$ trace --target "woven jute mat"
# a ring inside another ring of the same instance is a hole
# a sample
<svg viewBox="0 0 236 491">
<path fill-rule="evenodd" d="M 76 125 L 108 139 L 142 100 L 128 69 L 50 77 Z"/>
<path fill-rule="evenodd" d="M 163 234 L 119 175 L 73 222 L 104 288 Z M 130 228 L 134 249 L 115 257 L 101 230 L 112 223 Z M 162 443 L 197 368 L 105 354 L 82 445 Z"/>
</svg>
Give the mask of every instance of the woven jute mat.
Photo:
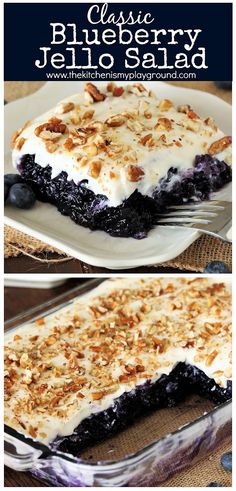
<svg viewBox="0 0 236 491">
<path fill-rule="evenodd" d="M 198 239 L 185 251 L 176 258 L 174 260 L 163 263 L 163 266 L 174 267 L 181 270 L 202 272 L 208 262 L 216 260 L 224 261 L 227 264 L 230 271 L 232 267 L 232 248 L 231 244 L 225 244 L 220 240 L 207 236 L 203 236 Z M 61 255 L 58 261 L 62 260 L 71 259 L 71 257 L 67 256 L 61 251 L 53 247 L 14 229 L 8 226 L 5 226 L 4 233 L 4 252 L 5 258 L 15 257 L 21 255 L 21 254 L 28 255 L 42 261 L 47 261 L 47 259 L 43 257 L 49 253 L 57 253 Z"/>
<path fill-rule="evenodd" d="M 230 271 L 232 266 L 232 249 L 231 245 L 210 237 L 203 236 L 192 244 L 189 248 L 176 258 L 163 264 L 166 267 L 174 267 L 181 270 L 202 272 L 207 263 L 214 260 L 224 261 L 227 264 Z M 5 229 L 5 235 L 4 250 L 6 258 L 15 257 L 21 254 L 30 255 L 42 261 L 47 261 L 46 257 L 48 253 L 58 252 L 62 257 L 57 260 L 59 261 L 68 259 L 64 253 L 48 245 L 7 226 Z M 9 102 L 32 93 L 39 89 L 45 82 L 5 82 L 5 100 Z M 225 100 L 226 102 L 231 103 L 231 92 L 220 89 L 215 86 L 213 82 L 191 82 L 171 82 L 172 85 L 178 85 L 185 87 L 201 90 L 212 93 Z"/>
</svg>

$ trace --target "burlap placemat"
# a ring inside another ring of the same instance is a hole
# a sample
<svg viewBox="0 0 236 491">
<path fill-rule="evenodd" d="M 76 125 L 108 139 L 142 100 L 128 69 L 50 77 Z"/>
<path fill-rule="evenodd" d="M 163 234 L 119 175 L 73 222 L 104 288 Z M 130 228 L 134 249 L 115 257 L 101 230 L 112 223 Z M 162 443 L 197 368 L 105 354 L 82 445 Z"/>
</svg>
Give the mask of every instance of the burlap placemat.
<svg viewBox="0 0 236 491">
<path fill-rule="evenodd" d="M 162 266 L 174 267 L 182 270 L 202 272 L 208 262 L 215 260 L 223 261 L 227 264 L 230 271 L 232 267 L 232 248 L 231 244 L 226 244 L 219 240 L 212 237 L 203 236 L 198 239 L 180 255 L 176 258 L 174 260 L 163 263 Z M 21 254 L 29 255 L 44 261 L 48 261 L 44 253 L 51 253 L 55 252 L 63 256 L 63 260 L 70 259 L 70 257 L 65 255 L 63 252 L 51 246 L 14 229 L 8 226 L 5 226 L 4 231 L 4 258 L 15 257 Z"/>
<path fill-rule="evenodd" d="M 174 260 L 163 263 L 163 266 L 174 267 L 181 270 L 201 272 L 207 263 L 214 260 L 224 261 L 228 265 L 230 272 L 232 267 L 232 248 L 230 244 L 226 244 L 219 240 L 207 236 L 203 236 L 197 240 L 185 251 Z M 43 260 L 42 256 L 49 252 L 56 252 L 63 256 L 63 260 L 65 260 L 65 254 L 48 245 L 7 226 L 5 229 L 4 253 L 6 258 L 15 257 L 21 254 L 32 255 L 39 259 Z M 45 82 L 5 82 L 5 100 L 9 102 L 32 93 L 39 89 Z M 223 90 L 216 87 L 213 82 L 171 82 L 171 84 L 210 92 L 220 97 L 231 104 L 231 93 Z"/>
</svg>

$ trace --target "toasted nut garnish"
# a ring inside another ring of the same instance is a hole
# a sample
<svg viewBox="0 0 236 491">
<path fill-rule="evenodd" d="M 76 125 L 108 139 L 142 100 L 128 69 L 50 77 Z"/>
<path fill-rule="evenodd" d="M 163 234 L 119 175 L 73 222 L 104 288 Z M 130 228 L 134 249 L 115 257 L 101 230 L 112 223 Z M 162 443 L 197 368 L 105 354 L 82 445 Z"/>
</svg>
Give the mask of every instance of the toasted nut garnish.
<svg viewBox="0 0 236 491">
<path fill-rule="evenodd" d="M 136 182 L 140 181 L 142 177 L 143 177 L 145 173 L 144 172 L 140 167 L 133 165 L 129 165 L 127 171 L 127 176 L 128 180 L 132 182 Z"/>
<path fill-rule="evenodd" d="M 59 396 L 56 396 L 51 400 L 50 405 L 51 407 L 55 407 L 61 399 L 63 397 Z"/>
<path fill-rule="evenodd" d="M 24 375 L 22 379 L 23 383 L 27 385 L 30 385 L 32 381 L 32 375 L 33 375 L 31 370 L 27 369 L 26 369 L 24 373 Z"/>
<path fill-rule="evenodd" d="M 177 107 L 177 111 L 181 113 L 185 113 L 187 114 L 191 109 L 190 105 L 180 105 Z"/>
<path fill-rule="evenodd" d="M 187 112 L 187 114 L 188 118 L 193 119 L 199 119 L 199 116 L 193 111 L 191 110 Z"/>
<path fill-rule="evenodd" d="M 50 132 L 52 133 L 51 136 L 51 140 L 53 137 L 53 133 L 63 134 L 65 133 L 67 128 L 65 124 L 61 123 L 47 122 L 37 127 L 34 131 L 35 135 L 39 137 L 43 131 Z"/>
<path fill-rule="evenodd" d="M 226 149 L 227 147 L 231 145 L 232 141 L 232 140 L 231 136 L 226 136 L 212 143 L 209 148 L 207 153 L 210 155 L 218 154 L 219 153 Z"/>
<path fill-rule="evenodd" d="M 88 162 L 88 161 L 87 157 L 82 156 L 78 156 L 80 157 L 76 157 L 78 158 L 76 159 L 78 163 L 79 163 L 81 167 L 85 166 Z"/>
<path fill-rule="evenodd" d="M 46 141 L 45 144 L 46 149 L 49 153 L 53 153 L 57 150 L 58 146 L 57 144 L 52 141 Z"/>
<path fill-rule="evenodd" d="M 168 100 L 169 99 L 165 99 L 161 101 L 159 105 L 159 109 L 162 111 L 168 111 L 173 105 L 172 101 Z"/>
<path fill-rule="evenodd" d="M 91 176 L 92 177 L 96 179 L 98 178 L 102 167 L 102 162 L 100 161 L 95 161 L 91 163 L 89 173 Z"/>
<path fill-rule="evenodd" d="M 144 372 L 145 371 L 145 367 L 142 365 L 137 365 L 136 367 L 136 371 L 137 373 Z"/>
<path fill-rule="evenodd" d="M 93 110 L 89 110 L 85 112 L 81 117 L 82 120 L 91 120 L 93 116 L 95 111 Z"/>
<path fill-rule="evenodd" d="M 152 133 L 148 134 L 142 137 L 139 141 L 139 143 L 143 145 L 144 147 L 148 141 L 149 140 L 152 138 L 152 134 L 150 134 Z"/>
<path fill-rule="evenodd" d="M 11 141 L 11 147 L 14 148 L 15 146 L 16 141 L 20 134 L 22 133 L 23 129 L 24 128 L 20 128 L 20 129 L 15 131 L 12 136 Z"/>
<path fill-rule="evenodd" d="M 123 374 L 119 376 L 119 381 L 122 382 L 129 382 L 130 380 L 129 376 L 124 374 Z"/>
<path fill-rule="evenodd" d="M 63 145 L 64 148 L 69 151 L 73 149 L 75 145 L 75 144 L 72 138 L 71 139 L 70 137 L 66 139 Z"/>
<path fill-rule="evenodd" d="M 207 117 L 209 118 L 206 118 L 204 122 L 205 122 L 205 124 L 215 131 L 217 131 L 218 128 L 213 118 L 211 117 Z"/>
<path fill-rule="evenodd" d="M 80 124 L 81 120 L 79 116 L 78 115 L 74 115 L 76 116 L 72 116 L 70 119 L 70 121 L 73 125 L 77 125 Z"/>
<path fill-rule="evenodd" d="M 29 362 L 28 354 L 27 353 L 23 353 L 20 359 L 20 365 L 22 368 L 26 368 Z"/>
<path fill-rule="evenodd" d="M 109 127 L 118 127 L 124 124 L 125 120 L 123 116 L 121 115 L 116 115 L 107 119 L 105 122 Z"/>
<path fill-rule="evenodd" d="M 92 399 L 95 400 L 99 400 L 103 398 L 105 394 L 104 392 L 100 392 L 96 393 L 92 393 Z"/>
<path fill-rule="evenodd" d="M 36 438 L 37 434 L 37 428 L 34 428 L 31 424 L 28 429 L 29 434 L 33 437 L 31 438 Z"/>
<path fill-rule="evenodd" d="M 139 96 L 149 96 L 149 91 L 143 86 L 144 85 L 140 83 L 136 83 L 128 87 L 128 92 L 135 94 Z"/>
<path fill-rule="evenodd" d="M 106 97 L 105 95 L 101 93 L 97 87 L 93 84 L 91 83 L 87 83 L 85 86 L 85 91 L 89 93 L 89 94 L 93 99 L 96 102 L 103 101 Z"/>
<path fill-rule="evenodd" d="M 92 143 L 91 144 L 85 145 L 83 148 L 83 149 L 86 153 L 88 157 L 93 157 L 97 155 L 98 151 L 98 146 L 97 148 L 96 144 Z"/>
<path fill-rule="evenodd" d="M 127 373 L 131 374 L 133 374 L 131 375 L 136 374 L 136 367 L 135 367 L 131 365 L 125 365 L 125 367 L 124 367 Z"/>
<path fill-rule="evenodd" d="M 124 92 L 124 88 L 122 87 L 115 87 L 113 90 L 113 96 L 116 97 L 120 97 Z"/>
<path fill-rule="evenodd" d="M 113 92 L 113 91 L 116 86 L 117 85 L 113 82 L 109 82 L 107 85 L 107 91 L 109 92 Z"/>
<path fill-rule="evenodd" d="M 20 150 L 21 150 L 21 149 L 24 144 L 26 140 L 25 138 L 21 137 L 16 141 L 16 142 L 14 146 L 15 149 Z"/>
<path fill-rule="evenodd" d="M 15 335 L 13 339 L 15 341 L 21 340 L 23 338 L 19 335 Z"/>
<path fill-rule="evenodd" d="M 159 349 L 159 353 L 163 353 L 164 349 L 164 345 L 163 342 L 158 339 L 157 338 L 153 336 L 152 339 L 156 348 L 157 346 Z"/>
<path fill-rule="evenodd" d="M 53 116 L 54 117 L 49 118 L 48 122 L 50 123 L 57 124 L 61 123 L 62 121 L 62 120 L 58 118 Z"/>
<path fill-rule="evenodd" d="M 206 362 L 206 366 L 210 366 L 211 365 L 218 354 L 219 353 L 215 350 L 207 356 Z"/>
<path fill-rule="evenodd" d="M 44 318 L 39 318 L 41 319 L 37 319 L 35 322 L 36 325 L 40 326 L 45 324 L 45 322 Z"/>
<path fill-rule="evenodd" d="M 61 114 L 63 114 L 71 111 L 75 108 L 75 104 L 71 102 L 63 102 L 65 103 L 61 103 L 58 107 L 57 106 L 56 113 Z"/>
<path fill-rule="evenodd" d="M 144 117 L 147 119 L 151 119 L 152 117 L 152 113 L 150 111 L 146 110 L 144 112 Z"/>
<path fill-rule="evenodd" d="M 189 119 L 188 121 L 184 123 L 184 127 L 189 130 L 194 132 L 198 132 L 200 128 L 200 124 L 197 122 L 193 120 Z"/>
<path fill-rule="evenodd" d="M 158 123 L 155 125 L 154 129 L 160 130 L 163 131 L 163 130 L 170 131 L 172 128 L 172 122 L 167 118 L 162 117 L 158 119 Z"/>
</svg>

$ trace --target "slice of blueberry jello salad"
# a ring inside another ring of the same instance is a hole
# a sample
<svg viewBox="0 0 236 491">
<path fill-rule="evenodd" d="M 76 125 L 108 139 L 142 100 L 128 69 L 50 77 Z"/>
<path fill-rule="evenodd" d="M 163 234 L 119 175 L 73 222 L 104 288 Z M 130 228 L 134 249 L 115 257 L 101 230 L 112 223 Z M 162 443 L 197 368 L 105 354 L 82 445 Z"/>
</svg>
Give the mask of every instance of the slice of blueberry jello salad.
<svg viewBox="0 0 236 491">
<path fill-rule="evenodd" d="M 231 296 L 229 284 L 204 278 L 187 279 L 151 278 L 124 278 L 107 280 L 94 290 L 53 313 L 28 324 L 22 325 L 5 336 L 5 424 L 19 432 L 58 450 L 76 455 L 87 446 L 104 439 L 132 423 L 136 417 L 145 415 L 148 411 L 176 405 L 192 392 L 205 397 L 217 404 L 222 403 L 231 398 L 232 357 L 231 334 Z"/>
<path fill-rule="evenodd" d="M 114 236 L 142 238 L 158 223 L 157 214 L 169 204 L 179 204 L 192 200 L 204 200 L 209 198 L 212 193 L 231 181 L 231 138 L 222 132 L 211 117 L 201 118 L 188 104 L 175 107 L 174 103 L 168 99 L 160 99 L 146 87 L 139 83 L 121 86 L 117 86 L 113 83 L 97 87 L 91 83 L 87 83 L 83 93 L 73 95 L 61 102 L 51 110 L 29 122 L 13 135 L 13 165 L 20 173 L 24 181 L 31 186 L 39 199 L 54 204 L 62 214 L 70 216 L 76 223 L 88 227 L 92 230 L 101 229 Z"/>
</svg>

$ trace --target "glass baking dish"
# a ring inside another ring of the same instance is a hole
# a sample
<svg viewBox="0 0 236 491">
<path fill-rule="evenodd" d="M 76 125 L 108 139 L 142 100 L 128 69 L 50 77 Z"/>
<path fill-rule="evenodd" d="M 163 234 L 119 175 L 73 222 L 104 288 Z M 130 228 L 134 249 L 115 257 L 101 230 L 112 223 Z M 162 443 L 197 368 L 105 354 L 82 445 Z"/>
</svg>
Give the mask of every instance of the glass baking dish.
<svg viewBox="0 0 236 491">
<path fill-rule="evenodd" d="M 135 486 L 142 487 L 158 485 L 166 481 L 169 477 L 191 465 L 211 452 L 225 439 L 231 436 L 232 414 L 232 403 L 229 401 L 217 407 L 208 401 L 197 396 L 192 396 L 176 407 L 157 410 L 136 421 L 131 427 L 83 452 L 77 457 L 57 451 L 52 451 L 46 446 L 26 437 L 9 427 L 5 425 L 5 465 L 17 471 L 28 471 L 38 478 L 58 487 L 66 486 L 73 487 L 106 486 L 128 487 Z M 28 311 L 6 322 L 5 330 L 13 330 L 25 323 L 54 312 L 67 305 L 77 296 L 81 296 L 99 284 L 103 280 L 95 279 L 87 282 L 50 301 Z"/>
</svg>

